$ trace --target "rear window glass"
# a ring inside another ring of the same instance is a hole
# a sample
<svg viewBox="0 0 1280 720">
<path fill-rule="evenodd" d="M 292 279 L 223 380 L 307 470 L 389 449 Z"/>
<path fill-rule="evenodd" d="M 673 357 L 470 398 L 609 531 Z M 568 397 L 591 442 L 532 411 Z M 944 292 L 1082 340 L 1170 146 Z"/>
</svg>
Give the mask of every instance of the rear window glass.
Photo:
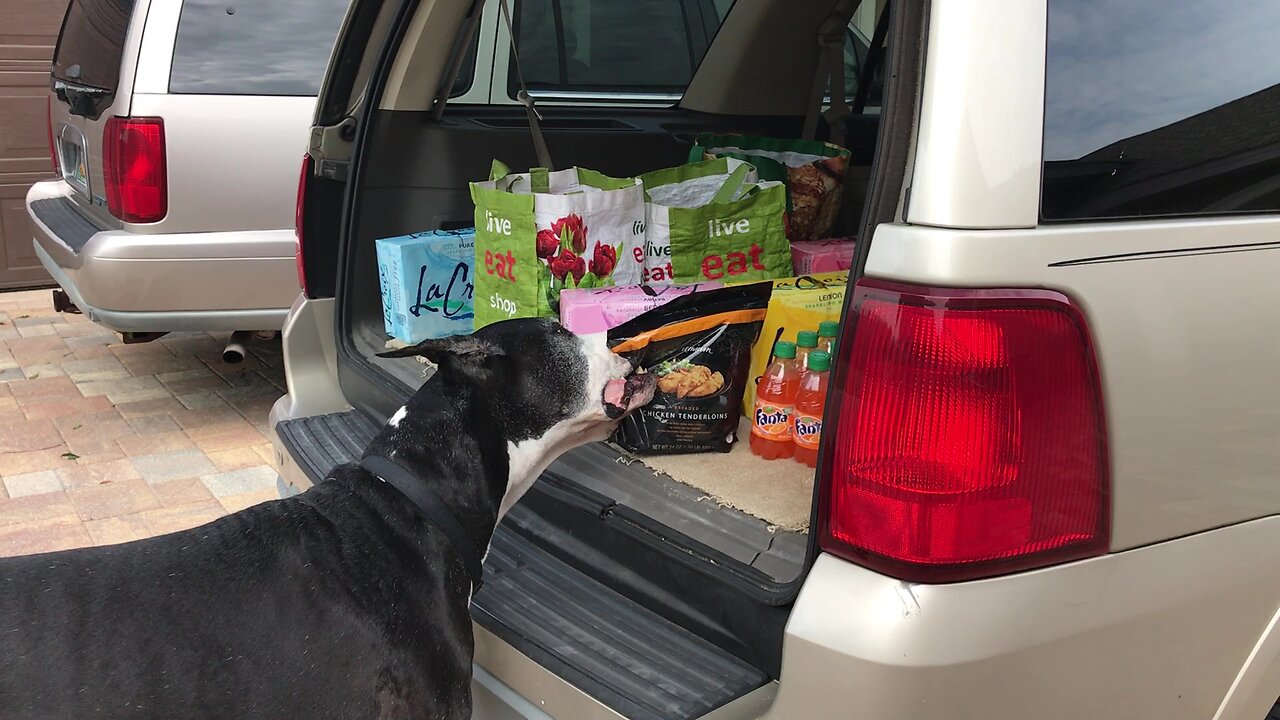
<svg viewBox="0 0 1280 720">
<path fill-rule="evenodd" d="M 134 0 L 72 0 L 68 7 L 55 55 L 52 70 L 54 76 L 63 80 L 113 91 L 117 88 L 122 55 L 130 16 L 134 5 Z"/>
<path fill-rule="evenodd" d="M 170 93 L 313 96 L 317 94 L 337 33 L 348 3 L 343 0 L 187 0 L 183 4 L 176 37 L 169 86 Z"/>
<path fill-rule="evenodd" d="M 531 90 L 556 91 L 601 91 L 678 94 L 684 91 L 722 20 L 712 2 L 700 0 L 628 0 L 624 2 L 597 0 L 522 0 L 517 4 L 516 19 L 517 45 L 526 81 Z M 517 90 L 513 59 L 509 91 Z"/>
</svg>

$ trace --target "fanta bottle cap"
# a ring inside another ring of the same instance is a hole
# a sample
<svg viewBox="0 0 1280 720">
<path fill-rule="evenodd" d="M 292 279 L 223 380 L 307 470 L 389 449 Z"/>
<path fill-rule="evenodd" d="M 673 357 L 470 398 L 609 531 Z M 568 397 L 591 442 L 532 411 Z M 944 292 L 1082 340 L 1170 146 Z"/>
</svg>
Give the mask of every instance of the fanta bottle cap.
<svg viewBox="0 0 1280 720">
<path fill-rule="evenodd" d="M 818 341 L 818 333 L 815 331 L 808 330 L 798 332 L 796 345 L 799 347 L 810 348 L 817 347 Z"/>
<path fill-rule="evenodd" d="M 808 359 L 808 369 L 811 371 L 829 371 L 831 363 L 831 358 L 830 354 L 824 351 L 814 351 L 809 354 Z"/>
<path fill-rule="evenodd" d="M 796 345 L 788 341 L 777 341 L 773 349 L 773 353 L 776 358 L 785 359 L 794 359 L 796 356 Z"/>
<path fill-rule="evenodd" d="M 838 333 L 839 323 L 836 321 L 820 321 L 818 329 L 818 335 L 821 337 L 836 337 Z"/>
</svg>

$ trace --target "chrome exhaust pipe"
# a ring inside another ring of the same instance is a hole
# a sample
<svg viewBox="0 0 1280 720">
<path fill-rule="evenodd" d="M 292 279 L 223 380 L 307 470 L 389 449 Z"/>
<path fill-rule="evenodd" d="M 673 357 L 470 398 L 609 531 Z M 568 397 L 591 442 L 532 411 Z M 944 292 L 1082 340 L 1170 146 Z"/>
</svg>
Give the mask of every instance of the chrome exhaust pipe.
<svg viewBox="0 0 1280 720">
<path fill-rule="evenodd" d="M 225 363 L 230 364 L 236 364 L 240 363 L 245 359 L 246 353 L 246 347 L 250 340 L 254 335 L 254 331 L 242 331 L 233 332 L 223 352 L 222 358 Z"/>
</svg>

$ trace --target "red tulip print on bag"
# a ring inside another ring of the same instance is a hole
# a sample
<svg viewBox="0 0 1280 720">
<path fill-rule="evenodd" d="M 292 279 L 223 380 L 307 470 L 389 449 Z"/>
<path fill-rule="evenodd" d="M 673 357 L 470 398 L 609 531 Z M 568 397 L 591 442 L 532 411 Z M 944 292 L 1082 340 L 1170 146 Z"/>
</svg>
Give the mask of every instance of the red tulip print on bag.
<svg viewBox="0 0 1280 720">
<path fill-rule="evenodd" d="M 589 267 L 590 271 L 599 278 L 606 278 L 610 276 L 617 264 L 617 252 L 614 247 L 603 245 L 597 242 L 595 246 L 595 250 Z"/>
</svg>

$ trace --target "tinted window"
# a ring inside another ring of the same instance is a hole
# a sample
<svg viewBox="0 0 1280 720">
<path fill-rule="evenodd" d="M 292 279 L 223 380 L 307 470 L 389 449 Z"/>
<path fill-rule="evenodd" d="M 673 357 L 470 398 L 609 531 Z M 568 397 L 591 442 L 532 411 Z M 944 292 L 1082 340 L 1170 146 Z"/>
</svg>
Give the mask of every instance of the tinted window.
<svg viewBox="0 0 1280 720">
<path fill-rule="evenodd" d="M 478 55 L 478 48 L 480 32 L 478 30 L 467 47 L 461 63 L 458 68 L 458 74 L 454 81 L 450 91 L 450 97 L 457 97 L 467 92 L 470 88 L 474 80 Z M 459 51 L 459 47 L 464 37 L 464 33 L 459 33 L 451 53 L 451 63 L 453 58 Z"/>
<path fill-rule="evenodd" d="M 345 0 L 187 0 L 183 4 L 176 37 L 169 87 L 171 93 L 270 95 L 316 95 L 347 5 Z"/>
<path fill-rule="evenodd" d="M 52 74 L 60 79 L 114 91 L 118 86 L 120 64 L 130 15 L 134 4 L 133 0 L 73 0 L 68 7 L 53 63 Z"/>
<path fill-rule="evenodd" d="M 715 9 L 711 3 L 688 0 L 523 0 L 517 4 L 517 45 L 527 84 L 532 89 L 548 90 L 683 93 L 719 24 Z M 513 59 L 510 91 L 516 91 Z"/>
<path fill-rule="evenodd" d="M 1162 0 L 1049 0 L 1042 216 L 1046 219 L 1109 218 L 1272 211 L 1280 207 L 1280 80 L 1279 3 L 1274 0 L 1197 0 L 1191 3 Z"/>
<path fill-rule="evenodd" d="M 867 97 L 867 105 L 880 107 L 882 101 L 885 57 L 883 43 L 873 54 L 871 46 L 874 29 L 870 36 L 851 23 L 846 31 L 843 52 L 846 102 L 852 103 L 867 66 L 872 67 Z M 874 55 L 874 64 L 871 63 Z"/>
</svg>

